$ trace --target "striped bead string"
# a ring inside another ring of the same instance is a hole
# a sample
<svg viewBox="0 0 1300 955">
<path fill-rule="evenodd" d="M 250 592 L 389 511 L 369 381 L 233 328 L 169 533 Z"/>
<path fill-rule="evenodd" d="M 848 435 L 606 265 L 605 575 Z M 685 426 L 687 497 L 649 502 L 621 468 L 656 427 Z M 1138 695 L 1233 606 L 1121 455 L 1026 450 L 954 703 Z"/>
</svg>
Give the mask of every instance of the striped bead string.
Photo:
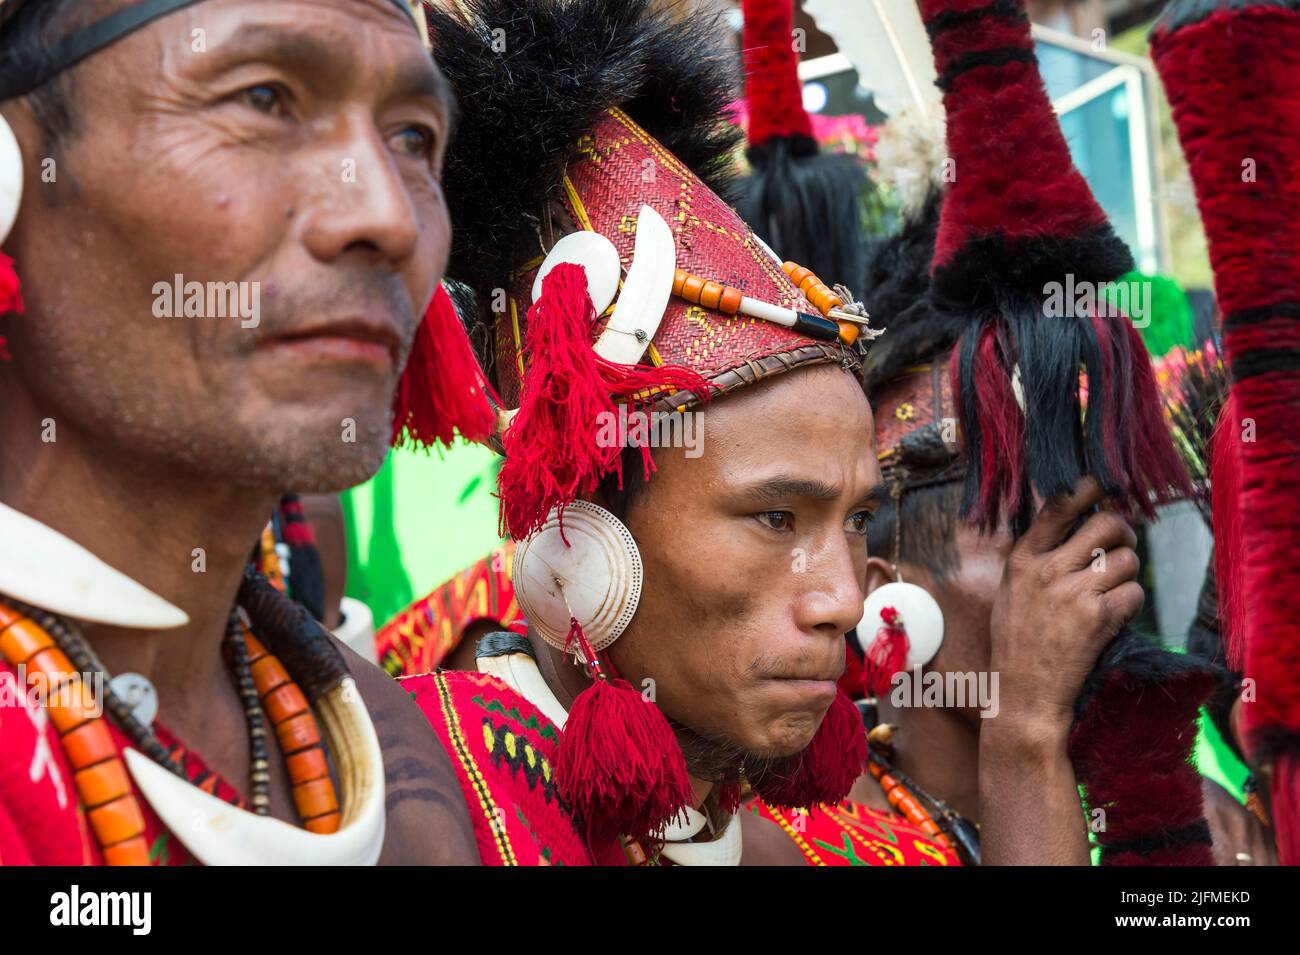
<svg viewBox="0 0 1300 955">
<path fill-rule="evenodd" d="M 922 804 L 919 797 L 910 792 L 905 783 L 906 777 L 889 767 L 878 757 L 873 754 L 869 767 L 869 771 L 879 784 L 889 804 L 912 824 L 945 847 L 951 849 L 953 845 L 947 835 Z"/>
<path fill-rule="evenodd" d="M 252 677 L 244 633 L 245 622 L 239 610 L 231 613 L 228 623 L 224 643 L 227 661 L 244 712 L 249 742 L 249 800 L 252 811 L 258 815 L 270 815 L 270 781 L 266 723 L 256 685 Z"/>
</svg>

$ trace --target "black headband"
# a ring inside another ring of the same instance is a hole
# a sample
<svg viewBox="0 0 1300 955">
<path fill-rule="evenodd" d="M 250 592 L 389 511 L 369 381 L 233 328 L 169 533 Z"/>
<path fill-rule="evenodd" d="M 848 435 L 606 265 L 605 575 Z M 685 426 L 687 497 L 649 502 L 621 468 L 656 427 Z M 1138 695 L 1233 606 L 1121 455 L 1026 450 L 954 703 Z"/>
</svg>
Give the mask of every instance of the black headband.
<svg viewBox="0 0 1300 955">
<path fill-rule="evenodd" d="M 87 27 L 73 32 L 42 52 L 39 62 L 34 68 L 19 72 L 0 69 L 0 102 L 33 92 L 58 74 L 149 23 L 168 14 L 202 1 L 198 0 L 143 0 Z M 401 10 L 418 26 L 414 13 L 404 0 L 390 0 Z"/>
</svg>

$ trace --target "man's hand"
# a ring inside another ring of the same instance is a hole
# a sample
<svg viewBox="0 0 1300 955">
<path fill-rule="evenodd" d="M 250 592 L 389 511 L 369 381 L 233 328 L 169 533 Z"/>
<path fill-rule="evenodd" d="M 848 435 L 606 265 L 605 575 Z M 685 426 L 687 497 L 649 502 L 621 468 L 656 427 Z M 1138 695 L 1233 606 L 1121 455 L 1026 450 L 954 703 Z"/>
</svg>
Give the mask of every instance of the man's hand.
<svg viewBox="0 0 1300 955">
<path fill-rule="evenodd" d="M 1095 661 L 1122 625 L 1141 609 L 1144 593 L 1135 580 L 1138 570 L 1134 531 L 1117 513 L 1095 512 L 1074 527 L 1104 496 L 1095 478 L 1084 478 L 1069 497 L 1048 501 L 1010 554 L 992 614 L 990 669 L 999 674 L 999 712 L 981 723 L 980 750 L 981 851 L 983 864 L 1089 865 L 1089 844 L 1067 743 L 1075 699 Z"/>
<path fill-rule="evenodd" d="M 1012 551 L 992 610 L 990 670 L 999 673 L 1000 709 L 997 719 L 1041 730 L 1069 731 L 1074 703 L 1098 657 L 1123 624 L 1139 613 L 1145 595 L 1136 580 L 1139 568 L 1134 531 L 1121 515 L 1111 512 L 1094 512 L 1071 534 L 1077 522 L 1102 499 L 1103 493 L 1094 477 L 1084 477 L 1070 496 L 1047 501 Z"/>
</svg>

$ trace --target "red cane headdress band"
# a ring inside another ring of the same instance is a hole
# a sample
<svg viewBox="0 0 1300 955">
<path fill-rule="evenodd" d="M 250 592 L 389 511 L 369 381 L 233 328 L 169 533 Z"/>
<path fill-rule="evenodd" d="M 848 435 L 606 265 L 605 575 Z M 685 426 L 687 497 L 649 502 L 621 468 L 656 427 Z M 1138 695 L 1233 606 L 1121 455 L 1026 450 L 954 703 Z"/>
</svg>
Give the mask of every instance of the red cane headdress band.
<svg viewBox="0 0 1300 955">
<path fill-rule="evenodd" d="M 1223 343 L 1232 384 L 1214 441 L 1212 481 L 1220 606 L 1229 643 L 1229 660 L 1255 682 L 1255 696 L 1241 708 L 1246 753 L 1254 767 L 1270 770 L 1272 809 L 1280 861 L 1291 866 L 1300 862 L 1300 656 L 1296 620 L 1300 613 L 1300 590 L 1293 567 L 1300 544 L 1300 523 L 1295 516 L 1300 439 L 1294 426 L 1294 410 L 1300 402 L 1300 189 L 1294 172 L 1296 151 L 1300 143 L 1300 2 L 1289 0 L 1214 2 L 1173 2 L 1152 31 L 1152 53 L 1167 93 L 1198 198 L 1223 318 Z"/>
</svg>

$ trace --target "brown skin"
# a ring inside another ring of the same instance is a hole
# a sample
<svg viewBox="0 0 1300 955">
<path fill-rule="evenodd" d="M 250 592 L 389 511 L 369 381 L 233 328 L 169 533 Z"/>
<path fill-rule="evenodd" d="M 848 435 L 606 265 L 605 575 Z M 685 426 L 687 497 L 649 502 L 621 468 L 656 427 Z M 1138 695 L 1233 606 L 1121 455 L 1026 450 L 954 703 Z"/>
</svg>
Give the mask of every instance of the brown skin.
<svg viewBox="0 0 1300 955">
<path fill-rule="evenodd" d="M 1136 534 L 1123 518 L 1112 512 L 1093 513 L 1071 534 L 1075 522 L 1103 499 L 1096 479 L 1084 478 L 1071 496 L 1046 502 L 1010 554 L 992 610 L 990 669 L 1000 674 L 1000 712 L 981 726 L 979 760 L 982 858 L 985 864 L 1090 865 L 1089 846 L 1067 744 L 1074 702 L 1098 656 L 1124 623 L 1140 612 L 1145 594 L 1137 581 Z M 1092 554 L 1099 547 L 1106 555 L 1098 570 Z"/>
<path fill-rule="evenodd" d="M 1215 864 L 1221 866 L 1278 865 L 1277 851 L 1272 831 L 1264 826 L 1233 794 L 1212 779 L 1207 777 L 1202 780 L 1205 814 L 1212 834 Z"/>
<path fill-rule="evenodd" d="M 940 582 L 924 567 L 904 562 L 899 566 L 903 579 L 931 592 L 945 615 L 945 642 L 926 669 L 941 672 L 999 672 L 999 714 L 984 721 L 975 708 L 893 708 L 886 697 L 880 700 L 881 720 L 896 724 L 895 753 L 896 765 L 919 785 L 980 825 L 983 864 L 1089 864 L 1087 837 L 1066 744 L 1073 702 L 1096 658 L 1123 622 L 1141 610 L 1142 593 L 1136 579 L 1135 534 L 1121 518 L 1111 513 L 1093 514 L 1073 536 L 1063 540 L 1074 520 L 1101 499 L 1095 482 L 1087 478 L 1073 497 L 1044 506 L 1028 533 L 1014 546 L 1005 529 L 986 535 L 966 525 L 958 525 L 954 545 L 958 566 Z M 801 852 L 787 837 L 774 838 L 777 828 L 746 814 L 746 864 L 804 864 Z M 878 810 L 892 812 L 875 780 L 864 775 L 849 797 Z M 890 562 L 873 554 L 868 565 L 868 591 L 896 579 Z M 1094 573 L 1091 556 L 1094 546 L 1107 551 L 1106 571 Z"/>
<path fill-rule="evenodd" d="M 23 209 L 4 250 L 18 261 L 28 315 L 5 323 L 15 361 L 0 366 L 1 500 L 64 533 L 188 613 L 189 625 L 158 635 L 90 625 L 84 632 L 110 672 L 140 671 L 158 687 L 163 720 L 232 782 L 248 778 L 247 738 L 238 700 L 221 661 L 220 642 L 249 549 L 283 489 L 330 492 L 373 474 L 386 452 L 391 396 L 419 318 L 445 266 L 451 231 L 438 179 L 450 108 L 440 79 L 411 24 L 388 0 L 210 0 L 153 22 L 72 70 L 78 129 L 58 150 L 58 182 L 43 184 L 35 157 L 50 155 L 24 103 L 0 106 L 29 158 Z M 390 809 L 383 861 L 476 862 L 472 833 L 451 767 L 427 722 L 395 683 L 353 657 L 353 668 L 385 748 Z M 234 318 L 154 318 L 154 285 L 180 273 L 189 281 L 261 282 L 261 324 L 247 329 Z M 293 344 L 279 336 L 349 319 L 369 323 L 384 344 L 368 347 L 337 331 Z M 272 760 L 274 816 L 296 822 L 281 761 Z M 191 53 L 192 30 L 206 30 L 207 52 Z M 57 441 L 40 441 L 45 418 L 57 423 Z M 117 0 L 94 5 L 99 16 L 127 6 Z M 344 182 L 344 161 L 355 161 L 355 182 Z M 344 440 L 344 418 L 355 421 L 355 441 Z M 207 566 L 196 573 L 194 549 L 202 547 Z"/>
<path fill-rule="evenodd" d="M 794 371 L 717 400 L 703 411 L 704 453 L 692 460 L 680 449 L 657 449 L 657 472 L 631 506 L 626 522 L 637 541 L 646 570 L 640 604 L 631 625 L 610 649 L 615 668 L 636 687 L 653 678 L 658 705 L 689 734 L 713 741 L 715 757 L 690 764 L 698 805 L 710 788 L 709 779 L 743 754 L 785 756 L 805 749 L 828 709 L 844 665 L 844 635 L 860 616 L 866 570 L 865 521 L 880 474 L 871 441 L 872 419 L 868 403 L 851 375 L 834 365 Z M 565 707 L 588 684 L 583 674 L 536 637 L 544 677 Z"/>
<path fill-rule="evenodd" d="M 964 523 L 957 524 L 953 545 L 958 566 L 939 580 L 925 567 L 904 562 L 898 567 L 904 580 L 928 591 L 940 606 L 945 620 L 945 639 L 935 657 L 925 669 L 943 673 L 987 672 L 989 668 L 991 613 L 1012 545 L 1011 535 L 1004 528 L 988 535 Z M 896 765 L 922 788 L 937 795 L 968 819 L 979 821 L 978 774 L 978 743 L 981 719 L 977 708 L 918 707 L 902 709 L 892 707 L 887 696 L 879 700 L 880 720 L 900 726 L 895 753 Z M 866 776 L 855 786 L 854 797 L 882 811 L 890 808 L 877 782 Z M 869 560 L 868 593 L 895 579 L 889 562 L 874 554 Z"/>
</svg>

